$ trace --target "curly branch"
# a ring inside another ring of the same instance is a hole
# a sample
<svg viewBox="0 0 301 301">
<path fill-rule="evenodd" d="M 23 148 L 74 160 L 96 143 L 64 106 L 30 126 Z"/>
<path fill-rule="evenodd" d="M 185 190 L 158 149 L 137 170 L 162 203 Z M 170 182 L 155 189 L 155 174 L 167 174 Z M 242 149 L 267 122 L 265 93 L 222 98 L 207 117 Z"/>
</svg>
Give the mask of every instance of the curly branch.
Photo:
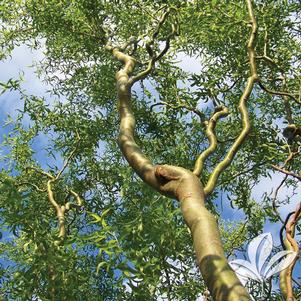
<svg viewBox="0 0 301 301">
<path fill-rule="evenodd" d="M 215 187 L 218 179 L 220 175 L 231 163 L 235 155 L 247 137 L 250 131 L 251 126 L 247 109 L 246 103 L 250 96 L 252 92 L 254 87 L 254 83 L 258 81 L 258 77 L 255 59 L 255 44 L 257 33 L 257 23 L 255 18 L 251 0 L 247 0 L 248 11 L 250 19 L 251 29 L 251 33 L 248 42 L 247 49 L 248 47 L 248 52 L 250 68 L 250 75 L 247 81 L 247 84 L 243 93 L 240 99 L 238 107 L 242 117 L 242 121 L 243 127 L 241 132 L 228 152 L 223 160 L 216 166 L 211 174 L 207 184 L 204 189 L 206 195 L 211 194 Z"/>
<path fill-rule="evenodd" d="M 206 126 L 206 134 L 208 138 L 209 142 L 209 147 L 204 151 L 202 153 L 198 158 L 196 161 L 195 166 L 193 172 L 198 178 L 201 174 L 205 160 L 216 150 L 217 146 L 217 139 L 215 133 L 215 127 L 218 120 L 223 117 L 227 116 L 229 112 L 227 108 L 225 107 L 217 107 L 213 115 L 207 123 Z"/>
<path fill-rule="evenodd" d="M 121 52 L 115 48 L 112 52 L 113 56 L 123 63 L 124 67 L 116 73 L 118 100 L 118 107 L 120 118 L 120 128 L 118 140 L 119 145 L 125 157 L 129 163 L 141 178 L 148 184 L 158 190 L 158 182 L 154 173 L 154 167 L 150 160 L 142 153 L 134 138 L 135 122 L 135 118 L 132 111 L 130 103 L 132 83 L 129 82 L 129 78 L 135 64 L 134 58 Z"/>
<path fill-rule="evenodd" d="M 143 71 L 132 77 L 129 81 L 129 83 L 134 83 L 138 81 L 139 80 L 143 79 L 150 73 L 154 66 L 157 59 L 157 57 L 152 48 L 152 46 L 154 42 L 156 37 L 157 37 L 162 26 L 166 20 L 171 10 L 167 9 L 162 15 L 158 23 L 156 28 L 151 37 L 150 41 L 146 42 L 145 47 L 150 57 L 147 68 Z"/>
<path fill-rule="evenodd" d="M 69 190 L 69 192 L 73 195 L 77 202 L 77 207 L 79 207 L 83 206 L 83 200 L 79 195 L 79 194 L 72 190 Z"/>
<path fill-rule="evenodd" d="M 65 211 L 65 207 L 60 205 L 56 202 L 52 188 L 52 184 L 58 179 L 49 173 L 32 166 L 30 166 L 26 169 L 31 169 L 49 178 L 47 182 L 47 189 L 48 199 L 54 208 L 56 212 L 57 218 L 58 219 L 59 235 L 60 242 L 57 243 L 60 244 L 63 239 L 64 239 L 66 231 L 65 230 L 65 217 L 64 215 Z"/>
<path fill-rule="evenodd" d="M 57 179 L 49 179 L 47 183 L 47 188 L 48 198 L 50 202 L 54 208 L 55 209 L 58 221 L 59 234 L 58 236 L 60 240 L 59 245 L 64 239 L 66 234 L 65 223 L 65 206 L 61 206 L 56 202 L 52 188 L 52 183 Z"/>
<path fill-rule="evenodd" d="M 118 140 L 119 146 L 126 160 L 143 181 L 159 192 L 163 195 L 179 200 L 184 219 L 192 234 L 197 261 L 205 282 L 214 298 L 224 299 L 231 295 L 231 298 L 243 301 L 250 300 L 248 293 L 240 283 L 236 275 L 230 267 L 224 253 L 220 236 L 215 217 L 209 212 L 205 206 L 204 192 L 198 177 L 188 170 L 180 167 L 169 165 L 164 165 L 154 166 L 149 158 L 144 154 L 136 143 L 134 138 L 135 126 L 135 119 L 131 107 L 131 88 L 134 82 L 130 77 L 135 65 L 135 59 L 124 53 L 118 48 L 107 47 L 112 53 L 114 57 L 123 63 L 123 68 L 116 73 L 118 103 L 118 107 L 120 118 L 120 127 Z"/>
<path fill-rule="evenodd" d="M 26 169 L 31 169 L 45 176 L 49 179 L 47 182 L 47 188 L 46 190 L 48 195 L 48 199 L 52 206 L 54 207 L 58 221 L 58 225 L 59 235 L 58 234 L 59 241 L 56 242 L 56 244 L 61 245 L 66 236 L 65 215 L 66 211 L 68 211 L 73 205 L 68 202 L 64 205 L 60 205 L 55 199 L 53 190 L 52 186 L 60 177 L 69 164 L 74 155 L 78 148 L 80 140 L 79 134 L 77 132 L 77 141 L 75 146 L 65 161 L 62 167 L 56 175 L 56 176 L 32 166 L 27 167 Z M 74 196 L 77 201 L 77 207 L 82 205 L 82 200 L 78 194 L 72 190 L 68 191 Z M 39 191 L 43 192 L 45 190 L 42 190 L 34 184 L 25 182 L 29 184 L 34 187 Z"/>
<path fill-rule="evenodd" d="M 150 57 L 147 68 L 136 75 L 131 77 L 129 80 L 129 83 L 132 84 L 140 80 L 145 78 L 152 70 L 157 60 L 158 61 L 159 60 L 166 54 L 170 47 L 170 42 L 172 38 L 176 35 L 177 29 L 176 25 L 172 23 L 172 29 L 170 33 L 166 38 L 165 41 L 165 45 L 161 52 L 157 55 L 152 48 L 152 46 L 154 42 L 156 37 L 157 37 L 162 26 L 166 20 L 168 15 L 169 15 L 170 11 L 168 8 L 165 13 L 162 16 L 159 22 L 155 31 L 152 36 L 151 40 L 146 43 L 145 47 Z"/>
<path fill-rule="evenodd" d="M 286 158 L 282 167 L 284 167 L 293 160 L 294 160 L 295 157 L 299 154 L 300 154 L 301 148 L 300 144 L 298 148 L 294 153 L 291 149 L 290 145 L 288 143 L 287 145 L 289 153 L 287 158 Z M 298 134 L 299 130 L 296 128 L 292 128 L 293 131 L 294 129 L 294 135 Z M 292 125 L 288 125 L 287 128 L 290 126 L 295 126 L 291 124 Z"/>
<path fill-rule="evenodd" d="M 299 250 L 300 252 L 299 246 L 297 242 L 294 238 L 296 224 L 301 217 L 301 201 L 297 207 L 295 211 L 288 220 L 285 226 L 286 234 L 286 238 L 284 241 L 285 249 L 291 251 L 296 252 L 297 255 L 289 266 L 289 267 L 284 270 L 280 273 L 280 285 L 281 291 L 284 296 L 286 301 L 297 301 L 293 294 L 292 279 L 292 273 L 295 265 L 299 257 Z"/>
<path fill-rule="evenodd" d="M 296 211 L 291 211 L 293 212 L 288 213 L 286 217 L 280 230 L 280 237 L 281 247 L 282 245 L 283 249 L 286 249 L 284 242 L 283 234 L 285 230 L 286 226 L 286 225 L 291 217 L 295 212 Z"/>
<path fill-rule="evenodd" d="M 177 28 L 175 24 L 172 24 L 172 30 L 171 32 L 167 37 L 165 41 L 165 45 L 161 52 L 156 56 L 155 60 L 157 61 L 159 60 L 166 54 L 170 47 L 170 43 L 171 39 L 175 36 L 177 32 Z"/>
<path fill-rule="evenodd" d="M 168 7 L 165 12 L 164 12 L 159 20 L 155 30 L 152 35 L 152 37 L 150 41 L 149 42 L 150 45 L 152 45 L 157 37 L 160 31 L 160 30 L 167 18 L 170 13 L 170 9 Z"/>
</svg>

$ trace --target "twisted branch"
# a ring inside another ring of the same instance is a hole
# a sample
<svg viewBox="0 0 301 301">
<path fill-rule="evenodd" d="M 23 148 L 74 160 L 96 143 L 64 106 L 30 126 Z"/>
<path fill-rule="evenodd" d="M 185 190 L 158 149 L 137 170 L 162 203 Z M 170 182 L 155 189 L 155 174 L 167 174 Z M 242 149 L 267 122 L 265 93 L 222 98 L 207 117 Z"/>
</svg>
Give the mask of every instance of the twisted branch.
<svg viewBox="0 0 301 301">
<path fill-rule="evenodd" d="M 150 41 L 146 43 L 145 47 L 150 57 L 147 68 L 136 75 L 131 77 L 129 80 L 129 84 L 133 84 L 138 81 L 145 78 L 152 70 L 154 66 L 156 61 L 160 60 L 167 52 L 169 50 L 170 44 L 171 39 L 175 36 L 177 32 L 177 28 L 175 24 L 172 24 L 172 29 L 170 33 L 166 38 L 165 41 L 165 45 L 162 51 L 157 55 L 152 48 L 152 46 L 156 38 L 157 37 L 162 26 L 166 20 L 171 10 L 167 9 L 163 15 L 161 17 L 159 21 L 156 29 L 154 32 Z"/>
<path fill-rule="evenodd" d="M 286 234 L 286 238 L 283 242 L 286 249 L 290 251 L 296 252 L 297 256 L 296 256 L 291 264 L 284 270 L 280 274 L 280 285 L 281 291 L 286 301 L 297 301 L 293 294 L 292 279 L 292 273 L 295 265 L 299 257 L 299 246 L 297 242 L 294 238 L 296 224 L 301 217 L 301 201 L 297 207 L 295 211 L 288 220 L 285 226 Z"/>
<path fill-rule="evenodd" d="M 168 165 L 154 166 L 149 158 L 144 154 L 136 143 L 134 138 L 135 124 L 135 119 L 131 107 L 131 89 L 133 82 L 130 78 L 132 72 L 135 64 L 135 59 L 115 48 L 111 49 L 113 56 L 123 63 L 123 68 L 116 73 L 118 101 L 118 107 L 120 118 L 120 128 L 118 140 L 119 146 L 124 156 L 130 165 L 143 181 L 162 194 L 179 200 L 184 219 L 192 234 L 198 264 L 205 281 L 212 295 L 216 298 L 224 298 L 229 295 L 233 296 L 234 300 L 250 300 L 246 291 L 237 278 L 237 277 L 230 267 L 224 254 L 217 224 L 214 216 L 205 208 L 203 189 L 198 178 L 190 171 L 180 167 Z"/>
<path fill-rule="evenodd" d="M 47 181 L 47 188 L 48 198 L 53 207 L 55 208 L 58 221 L 59 234 L 58 237 L 60 239 L 60 243 L 63 239 L 64 240 L 66 234 L 65 223 L 65 211 L 66 209 L 64 205 L 60 206 L 56 201 L 54 197 L 54 194 L 52 188 L 52 184 L 56 179 L 54 178 Z"/>
<path fill-rule="evenodd" d="M 272 198 L 272 206 L 273 210 L 277 216 L 279 220 L 283 223 L 284 223 L 284 221 L 281 217 L 277 207 L 278 207 L 276 201 L 277 203 L 278 194 L 281 188 L 287 179 L 288 177 L 288 175 L 285 175 L 285 176 L 280 183 L 276 188 Z"/>
<path fill-rule="evenodd" d="M 49 201 L 55 210 L 58 222 L 58 228 L 59 232 L 58 237 L 59 241 L 54 242 L 58 245 L 61 245 L 66 237 L 65 216 L 66 211 L 70 210 L 71 207 L 82 207 L 83 202 L 79 195 L 73 190 L 69 190 L 69 193 L 73 195 L 77 202 L 77 205 L 68 202 L 64 205 L 60 205 L 55 199 L 53 190 L 52 185 L 60 178 L 62 174 L 70 163 L 70 162 L 78 148 L 80 140 L 79 134 L 77 133 L 77 139 L 76 144 L 74 148 L 69 155 L 65 161 L 62 167 L 55 176 L 45 171 L 39 169 L 33 166 L 26 167 L 26 169 L 30 169 L 35 171 L 48 178 L 46 190 L 42 190 L 36 185 L 29 182 L 23 182 L 18 185 L 26 184 L 32 186 L 38 191 L 44 192 L 47 191 Z"/>
<path fill-rule="evenodd" d="M 196 176 L 200 176 L 202 172 L 204 163 L 207 158 L 216 150 L 217 146 L 217 139 L 215 133 L 215 129 L 217 121 L 221 118 L 227 116 L 229 112 L 227 108 L 225 107 L 217 107 L 213 115 L 210 119 L 206 124 L 206 134 L 208 138 L 209 142 L 209 146 L 206 150 L 202 152 L 196 161 L 195 166 L 193 172 Z"/>
<path fill-rule="evenodd" d="M 254 83 L 258 81 L 258 77 L 255 59 L 255 44 L 257 33 L 257 23 L 255 18 L 251 0 L 247 0 L 248 13 L 250 18 L 251 32 L 248 42 L 247 49 L 248 47 L 248 52 L 250 68 L 250 75 L 247 81 L 247 84 L 243 93 L 240 99 L 238 108 L 241 114 L 243 127 L 241 132 L 228 152 L 223 160 L 216 166 L 211 174 L 207 184 L 204 189 L 206 196 L 211 194 L 215 187 L 218 179 L 220 175 L 231 163 L 235 155 L 244 141 L 247 137 L 250 131 L 251 126 L 248 113 L 246 104 L 251 94 L 254 87 Z"/>
</svg>

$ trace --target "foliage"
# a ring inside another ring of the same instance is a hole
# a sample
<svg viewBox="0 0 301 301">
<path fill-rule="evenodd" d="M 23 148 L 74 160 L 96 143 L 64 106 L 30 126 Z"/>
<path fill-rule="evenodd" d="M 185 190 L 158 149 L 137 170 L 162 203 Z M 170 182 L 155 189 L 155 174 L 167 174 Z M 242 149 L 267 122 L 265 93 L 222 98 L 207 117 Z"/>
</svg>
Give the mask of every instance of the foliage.
<svg viewBox="0 0 301 301">
<path fill-rule="evenodd" d="M 15 1 L 0 3 L 0 56 L 3 60 L 13 55 L 13 49 L 20 45 L 43 50 L 43 59 L 34 66 L 36 74 L 50 88 L 43 98 L 31 94 L 23 88 L 22 78 L 14 78 L 0 84 L 5 97 L 11 90 L 18 94 L 24 105 L 16 120 L 8 117 L 2 144 L 0 191 L 2 239 L 0 250 L 2 261 L 0 289 L 3 298 L 9 300 L 153 300 L 194 300 L 207 289 L 196 267 L 190 234 L 183 220 L 178 202 L 160 195 L 143 183 L 124 159 L 117 145 L 119 118 L 116 106 L 116 91 L 115 74 L 122 66 L 105 46 L 106 44 L 122 46 L 128 43 L 126 50 L 135 55 L 136 65 L 134 75 L 144 71 L 149 58 L 148 43 L 154 52 L 161 53 L 175 24 L 178 30 L 170 41 L 168 52 L 157 61 L 146 79 L 137 80 L 132 92 L 132 108 L 137 122 L 135 137 L 142 150 L 157 164 L 167 163 L 193 170 L 196 158 L 207 148 L 206 123 L 221 105 L 228 107 L 230 114 L 216 123 L 217 149 L 205 162 L 200 181 L 206 184 L 214 168 L 223 158 L 241 131 L 241 116 L 238 110 L 238 104 L 249 74 L 247 45 L 250 28 L 246 1 L 202 1 L 81 0 Z M 254 188 L 264 178 L 283 174 L 283 185 L 295 190 L 300 180 L 300 136 L 295 135 L 289 140 L 282 133 L 289 123 L 301 127 L 300 112 L 301 95 L 300 68 L 300 1 L 257 1 L 253 4 L 258 26 L 255 53 L 259 79 L 247 103 L 252 129 L 231 164 L 220 176 L 214 191 L 206 199 L 206 205 L 218 220 L 226 255 L 235 257 L 250 240 L 259 234 L 267 221 L 274 223 L 280 232 L 282 218 L 277 211 L 284 201 L 275 194 L 265 194 L 262 200 L 253 199 Z M 188 71 L 178 60 L 184 56 L 193 58 L 200 68 L 197 72 Z M 60 221 L 57 207 L 66 210 L 64 223 L 66 235 L 60 238 Z M 226 210 L 234 210 L 240 217 L 229 222 Z M 168 9 L 169 14 L 157 33 L 160 17 Z M 295 296 L 300 296 L 300 286 L 293 282 Z M 271 300 L 280 300 L 280 294 L 274 291 Z M 53 191 L 55 203 L 50 201 L 49 191 Z M 300 234 L 300 226 L 295 231 L 296 239 Z"/>
</svg>

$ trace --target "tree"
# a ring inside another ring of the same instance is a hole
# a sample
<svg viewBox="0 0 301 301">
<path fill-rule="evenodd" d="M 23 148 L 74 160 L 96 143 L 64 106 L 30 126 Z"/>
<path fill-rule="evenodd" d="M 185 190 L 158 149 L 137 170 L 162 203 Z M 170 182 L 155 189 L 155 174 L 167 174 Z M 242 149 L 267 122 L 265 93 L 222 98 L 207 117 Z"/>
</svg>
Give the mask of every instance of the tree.
<svg viewBox="0 0 301 301">
<path fill-rule="evenodd" d="M 265 221 L 282 222 L 283 248 L 299 252 L 298 242 L 294 238 L 300 231 L 297 222 L 301 215 L 299 207 L 284 220 L 279 211 L 278 192 L 283 185 L 296 189 L 299 180 L 300 124 L 299 118 L 300 92 L 300 26 L 298 22 L 300 7 L 299 1 L 159 1 L 119 0 L 115 1 L 65 0 L 40 1 L 30 0 L 1 4 L 1 58 L 8 57 L 14 48 L 22 43 L 35 49 L 45 47 L 44 58 L 37 67 L 37 71 L 51 89 L 49 99 L 28 94 L 16 78 L 2 84 L 3 92 L 10 89 L 18 92 L 25 105 L 18 118 L 7 123 L 10 130 L 3 144 L 4 152 L 1 179 L 1 223 L 13 235 L 2 243 L 2 256 L 12 261 L 3 267 L 2 290 L 4 297 L 19 300 L 120 300 L 137 299 L 156 300 L 163 297 L 169 300 L 192 300 L 207 287 L 213 300 L 251 300 L 249 295 L 226 260 L 261 231 Z M 283 180 L 272 195 L 266 195 L 260 204 L 251 197 L 252 188 L 263 177 L 271 176 L 274 172 L 284 175 Z M 291 278 L 297 259 L 280 276 L 281 292 L 285 300 L 297 300 L 301 286 Z M 229 223 L 220 221 L 222 213 L 216 204 L 222 193 L 227 194 L 230 205 L 244 211 L 244 219 Z M 181 53 L 201 60 L 201 73 L 185 72 L 176 62 Z M 38 142 L 42 134 L 49 140 L 39 164 Z M 202 280 L 195 268 L 194 249 Z M 279 300 L 279 294 L 268 298 Z"/>
</svg>

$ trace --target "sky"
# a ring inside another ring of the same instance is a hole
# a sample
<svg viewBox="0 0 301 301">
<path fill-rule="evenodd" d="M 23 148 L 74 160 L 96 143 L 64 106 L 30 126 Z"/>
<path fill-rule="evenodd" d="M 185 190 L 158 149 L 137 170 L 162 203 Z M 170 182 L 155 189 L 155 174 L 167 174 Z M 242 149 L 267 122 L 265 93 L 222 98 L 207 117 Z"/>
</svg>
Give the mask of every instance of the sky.
<svg viewBox="0 0 301 301">
<path fill-rule="evenodd" d="M 30 49 L 25 45 L 21 45 L 13 50 L 12 55 L 4 61 L 0 62 L 0 81 L 5 82 L 11 78 L 19 78 L 20 74 L 24 79 L 21 84 L 21 88 L 26 91 L 26 95 L 34 95 L 38 97 L 44 97 L 46 101 L 51 102 L 51 98 L 47 91 L 50 87 L 40 80 L 34 70 L 35 63 L 43 59 L 43 49 L 35 50 Z M 15 120 L 19 113 L 24 107 L 24 103 L 20 96 L 19 92 L 15 91 L 11 91 L 0 95 L 0 102 L 1 106 L 0 117 L 3 125 L 9 114 Z M 44 149 L 46 144 L 49 143 L 48 138 L 44 135 L 40 134 L 34 139 L 33 146 L 35 151 L 34 158 L 40 163 L 43 168 L 55 161 L 59 164 L 63 163 L 61 157 L 53 158 L 47 158 L 47 162 L 45 159 L 47 157 Z M 7 134 L 11 128 L 10 126 L 6 127 L 0 127 L 0 143 L 3 143 L 3 135 Z M 25 118 L 22 121 L 24 126 L 30 126 L 30 120 Z M 0 150 L 0 154 L 3 155 L 3 149 Z"/>
<path fill-rule="evenodd" d="M 37 61 L 41 60 L 43 56 L 42 50 L 31 50 L 23 45 L 13 51 L 12 57 L 3 62 L 0 62 L 0 81 L 6 81 L 10 78 L 16 78 L 22 71 L 25 80 L 22 84 L 22 88 L 26 90 L 30 94 L 48 97 L 46 91 L 48 88 L 37 76 L 31 66 Z M 15 119 L 19 111 L 23 108 L 23 104 L 18 93 L 14 92 L 1 94 L 0 99 L 1 108 L 0 113 L 1 124 L 3 124 L 8 115 Z M 252 196 L 257 202 L 261 201 L 265 192 L 271 193 L 279 184 L 283 178 L 283 175 L 276 171 L 270 178 L 262 178 L 258 185 L 253 189 Z M 178 65 L 188 72 L 198 72 L 201 68 L 200 62 L 195 58 L 188 58 L 181 54 L 178 57 L 179 61 Z M 36 160 L 40 162 L 42 166 L 46 166 L 45 157 L 45 153 L 43 153 L 43 148 L 48 141 L 41 134 L 35 141 L 34 147 L 37 152 L 36 156 Z M 279 210 L 283 220 L 288 213 L 294 210 L 300 201 L 299 196 L 301 191 L 299 187 L 296 194 L 291 198 L 289 204 L 281 206 Z M 243 213 L 226 205 L 224 200 L 224 210 L 222 213 L 223 218 L 231 220 L 244 217 Z M 274 241 L 274 245 L 279 245 L 279 230 L 282 224 L 278 223 L 273 225 L 267 222 L 264 228 L 264 232 L 271 232 Z M 284 188 L 279 191 L 278 200 L 283 200 L 286 195 L 292 194 L 289 188 Z M 0 127 L 0 144 L 3 140 L 3 136 L 11 129 L 8 127 Z M 296 275 L 301 275 L 301 268 L 299 263 L 298 269 L 294 270 Z M 4 235 L 3 239 L 9 238 Z M 23 120 L 25 123 L 30 121 Z M 0 167 L 3 166 L 0 161 Z"/>
</svg>

